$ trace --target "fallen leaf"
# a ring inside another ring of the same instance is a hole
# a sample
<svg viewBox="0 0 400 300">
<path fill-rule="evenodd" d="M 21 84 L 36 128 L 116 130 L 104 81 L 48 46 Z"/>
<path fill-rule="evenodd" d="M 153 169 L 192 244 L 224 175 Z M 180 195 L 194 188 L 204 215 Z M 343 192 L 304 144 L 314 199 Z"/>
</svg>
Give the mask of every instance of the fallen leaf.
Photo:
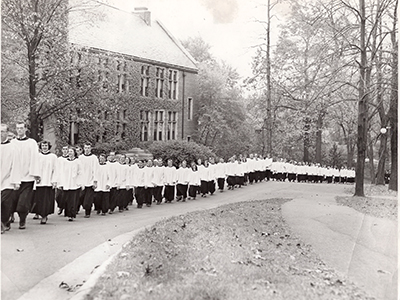
<svg viewBox="0 0 400 300">
<path fill-rule="evenodd" d="M 25 250 L 20 248 L 19 248 L 15 249 L 18 251 L 16 252 L 23 252 Z"/>
<path fill-rule="evenodd" d="M 127 277 L 131 274 L 129 272 L 123 271 L 118 271 L 117 273 L 117 277 L 120 278 L 121 277 L 125 277 L 126 276 Z"/>
</svg>

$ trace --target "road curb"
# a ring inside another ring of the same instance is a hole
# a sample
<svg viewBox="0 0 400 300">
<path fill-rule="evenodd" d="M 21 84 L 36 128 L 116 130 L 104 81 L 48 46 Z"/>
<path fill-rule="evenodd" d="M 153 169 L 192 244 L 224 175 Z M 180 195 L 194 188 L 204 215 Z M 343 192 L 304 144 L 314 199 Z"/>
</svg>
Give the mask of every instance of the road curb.
<svg viewBox="0 0 400 300">
<path fill-rule="evenodd" d="M 117 252 L 112 255 L 98 267 L 94 270 L 86 281 L 79 289 L 76 294 L 69 298 L 71 300 L 84 300 L 86 296 L 90 293 L 100 277 L 103 275 L 106 269 L 110 264 L 121 252 L 130 242 L 134 236 L 135 236 L 140 232 L 146 229 L 146 227 L 124 234 L 130 236 L 130 240 L 125 242 L 122 246 Z"/>
</svg>

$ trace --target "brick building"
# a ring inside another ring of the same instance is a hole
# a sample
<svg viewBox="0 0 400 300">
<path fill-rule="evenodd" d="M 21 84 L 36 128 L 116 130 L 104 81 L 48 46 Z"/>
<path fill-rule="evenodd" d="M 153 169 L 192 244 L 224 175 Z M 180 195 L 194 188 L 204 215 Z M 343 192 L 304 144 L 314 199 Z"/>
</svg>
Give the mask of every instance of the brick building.
<svg viewBox="0 0 400 300">
<path fill-rule="evenodd" d="M 151 19 L 151 13 L 145 8 L 138 8 L 133 12 L 127 12 L 102 4 L 96 7 L 94 13 L 88 14 L 80 10 L 70 13 L 68 41 L 71 51 L 71 63 L 76 67 L 70 75 L 79 87 L 82 80 L 90 79 L 97 83 L 95 93 L 90 94 L 92 99 L 76 109 L 72 115 L 67 122 L 56 116 L 44 125 L 44 138 L 55 141 L 60 139 L 73 145 L 89 139 L 96 145 L 106 144 L 121 148 L 139 147 L 147 142 L 173 140 L 191 140 L 196 131 L 197 120 L 195 116 L 197 89 L 197 69 L 195 60 L 191 56 L 159 21 Z M 64 136 L 60 132 L 64 132 Z"/>
</svg>

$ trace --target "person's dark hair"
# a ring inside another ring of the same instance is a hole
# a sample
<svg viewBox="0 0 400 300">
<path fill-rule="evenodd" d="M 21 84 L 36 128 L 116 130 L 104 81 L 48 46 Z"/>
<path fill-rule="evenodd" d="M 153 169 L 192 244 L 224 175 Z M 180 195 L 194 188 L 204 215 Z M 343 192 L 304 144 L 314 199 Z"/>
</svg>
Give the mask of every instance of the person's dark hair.
<svg viewBox="0 0 400 300">
<path fill-rule="evenodd" d="M 67 150 L 72 149 L 74 153 L 74 157 L 77 158 L 77 155 L 76 148 L 72 146 L 70 146 L 67 148 L 69 149 Z"/>
<path fill-rule="evenodd" d="M 51 143 L 49 142 L 51 141 L 44 140 L 42 141 L 40 141 L 39 144 L 39 148 L 40 150 L 43 144 L 47 144 L 48 146 L 49 151 L 52 147 Z"/>
</svg>

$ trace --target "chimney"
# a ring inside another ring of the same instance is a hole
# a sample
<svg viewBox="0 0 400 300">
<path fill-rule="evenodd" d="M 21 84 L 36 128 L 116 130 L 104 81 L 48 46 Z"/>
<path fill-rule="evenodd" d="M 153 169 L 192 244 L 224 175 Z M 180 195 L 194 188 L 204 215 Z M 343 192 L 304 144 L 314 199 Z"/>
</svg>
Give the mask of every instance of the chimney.
<svg viewBox="0 0 400 300">
<path fill-rule="evenodd" d="M 151 26 L 151 15 L 150 11 L 148 11 L 147 7 L 137 7 L 135 8 L 134 9 L 134 13 L 140 15 L 140 16 L 148 26 Z"/>
</svg>

